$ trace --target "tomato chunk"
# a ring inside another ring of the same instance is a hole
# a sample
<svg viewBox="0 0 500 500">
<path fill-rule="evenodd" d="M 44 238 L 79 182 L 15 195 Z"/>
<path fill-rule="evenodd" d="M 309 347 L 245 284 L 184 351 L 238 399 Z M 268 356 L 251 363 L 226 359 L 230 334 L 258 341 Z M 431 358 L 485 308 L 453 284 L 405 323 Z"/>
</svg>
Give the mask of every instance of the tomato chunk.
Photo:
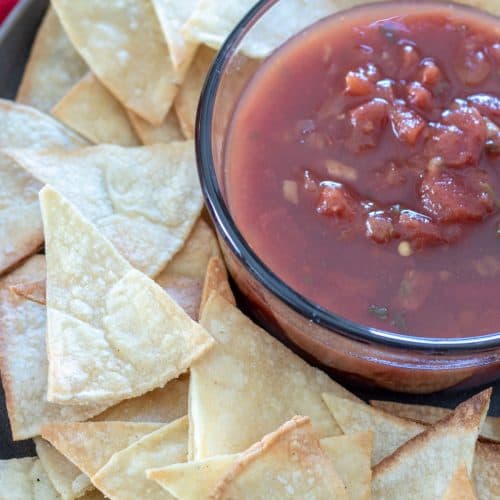
<svg viewBox="0 0 500 500">
<path fill-rule="evenodd" d="M 432 106 L 432 95 L 430 91 L 426 88 L 419 82 L 413 82 L 408 85 L 407 93 L 408 91 L 408 103 L 414 107 L 424 110 L 429 110 Z"/>
<path fill-rule="evenodd" d="M 415 112 L 403 106 L 397 106 L 392 109 L 390 114 L 392 127 L 395 135 L 401 141 L 409 145 L 414 145 L 417 141 L 419 136 L 425 128 L 426 124 L 425 120 Z"/>
<path fill-rule="evenodd" d="M 500 123 L 500 97 L 492 96 L 488 94 L 475 94 L 468 97 L 467 100 L 483 115 L 488 117 L 497 123 Z"/>
<path fill-rule="evenodd" d="M 324 215 L 342 218 L 349 220 L 353 220 L 356 214 L 359 209 L 359 205 L 353 198 L 344 186 L 340 183 L 329 181 L 323 181 L 320 185 L 320 191 L 319 200 L 317 206 L 317 212 Z"/>
<path fill-rule="evenodd" d="M 367 103 L 359 106 L 350 112 L 351 136 L 347 145 L 352 150 L 357 152 L 375 147 L 377 145 L 383 130 L 387 123 L 388 119 L 388 103 L 383 99 L 375 98 Z"/>
<path fill-rule="evenodd" d="M 401 211 L 398 222 L 396 226 L 399 236 L 404 240 L 411 241 L 418 248 L 427 245 L 431 245 L 441 243 L 444 241 L 438 226 L 433 222 L 431 218 L 409 209 L 406 209 Z"/>
<path fill-rule="evenodd" d="M 346 76 L 345 81 L 345 92 L 347 95 L 358 96 L 366 96 L 372 94 L 375 89 L 375 83 L 379 77 L 379 72 L 376 66 L 370 63 L 365 66 L 359 68 L 355 71 L 349 71 Z"/>
<path fill-rule="evenodd" d="M 373 211 L 368 214 L 365 225 L 366 229 L 366 236 L 371 239 L 372 239 L 378 243 L 384 243 L 390 241 L 394 232 L 393 222 L 391 217 L 383 211 Z"/>
</svg>

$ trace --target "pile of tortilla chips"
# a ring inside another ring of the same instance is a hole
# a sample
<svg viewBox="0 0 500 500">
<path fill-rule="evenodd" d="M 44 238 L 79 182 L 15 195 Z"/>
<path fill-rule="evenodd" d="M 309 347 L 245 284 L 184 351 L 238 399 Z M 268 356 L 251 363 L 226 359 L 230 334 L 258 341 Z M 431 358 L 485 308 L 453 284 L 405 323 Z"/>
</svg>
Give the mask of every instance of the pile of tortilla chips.
<svg viewBox="0 0 500 500">
<path fill-rule="evenodd" d="M 216 49 L 254 1 L 218 2 L 211 0 L 53 0 L 34 43 L 16 103 L 0 99 L 0 369 L 13 440 L 33 438 L 38 457 L 0 461 L 0 498 L 25 499 L 296 499 L 500 499 L 500 418 L 486 417 L 491 391 L 485 390 L 452 410 L 376 401 L 365 403 L 317 369 L 313 368 L 249 320 L 236 306 L 216 237 L 202 215 L 203 202 L 196 171 L 193 137 L 195 113 L 200 91 Z M 304 0 L 288 0 L 277 5 L 275 27 L 264 22 L 242 48 L 248 57 L 263 58 L 299 27 L 356 2 L 341 0 L 312 0 L 308 18 L 295 15 Z"/>
</svg>

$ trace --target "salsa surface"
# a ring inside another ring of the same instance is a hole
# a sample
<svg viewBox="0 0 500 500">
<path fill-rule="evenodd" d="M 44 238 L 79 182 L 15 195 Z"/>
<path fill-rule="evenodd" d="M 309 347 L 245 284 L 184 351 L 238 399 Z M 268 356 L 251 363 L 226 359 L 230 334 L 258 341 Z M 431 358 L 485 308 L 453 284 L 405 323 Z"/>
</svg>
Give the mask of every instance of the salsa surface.
<svg viewBox="0 0 500 500">
<path fill-rule="evenodd" d="M 264 263 L 286 283 L 310 300 L 343 317 L 372 327 L 424 337 L 469 337 L 500 331 L 500 20 L 464 8 L 397 3 L 368 6 L 317 23 L 279 48 L 261 67 L 247 87 L 234 113 L 225 153 L 225 186 L 231 213 L 244 237 Z"/>
</svg>

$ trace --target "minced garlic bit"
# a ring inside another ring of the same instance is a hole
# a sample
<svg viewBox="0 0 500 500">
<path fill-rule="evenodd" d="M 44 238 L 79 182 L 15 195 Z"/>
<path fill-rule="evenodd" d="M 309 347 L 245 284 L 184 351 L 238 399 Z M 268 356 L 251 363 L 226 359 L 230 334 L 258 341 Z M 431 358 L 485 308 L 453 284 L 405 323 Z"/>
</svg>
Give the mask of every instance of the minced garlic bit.
<svg viewBox="0 0 500 500">
<path fill-rule="evenodd" d="M 401 241 L 398 246 L 398 251 L 399 255 L 405 257 L 409 257 L 412 253 L 412 249 L 410 243 L 407 241 Z"/>
<path fill-rule="evenodd" d="M 289 180 L 285 180 L 283 183 L 283 195 L 285 200 L 293 204 L 297 205 L 299 200 L 298 190 L 298 186 L 296 181 Z"/>
<path fill-rule="evenodd" d="M 326 167 L 329 175 L 336 179 L 344 181 L 353 182 L 357 180 L 358 175 L 355 169 L 352 167 L 335 160 L 327 159 L 325 162 Z"/>
</svg>

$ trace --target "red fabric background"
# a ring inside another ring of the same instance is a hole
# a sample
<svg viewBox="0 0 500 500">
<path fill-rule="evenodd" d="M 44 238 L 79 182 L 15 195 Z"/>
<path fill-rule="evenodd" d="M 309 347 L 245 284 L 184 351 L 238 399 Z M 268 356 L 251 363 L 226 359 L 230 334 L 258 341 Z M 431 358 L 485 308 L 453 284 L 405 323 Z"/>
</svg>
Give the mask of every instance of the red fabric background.
<svg viewBox="0 0 500 500">
<path fill-rule="evenodd" d="M 2 23 L 9 13 L 13 7 L 14 7 L 18 0 L 0 0 L 0 24 Z"/>
</svg>

